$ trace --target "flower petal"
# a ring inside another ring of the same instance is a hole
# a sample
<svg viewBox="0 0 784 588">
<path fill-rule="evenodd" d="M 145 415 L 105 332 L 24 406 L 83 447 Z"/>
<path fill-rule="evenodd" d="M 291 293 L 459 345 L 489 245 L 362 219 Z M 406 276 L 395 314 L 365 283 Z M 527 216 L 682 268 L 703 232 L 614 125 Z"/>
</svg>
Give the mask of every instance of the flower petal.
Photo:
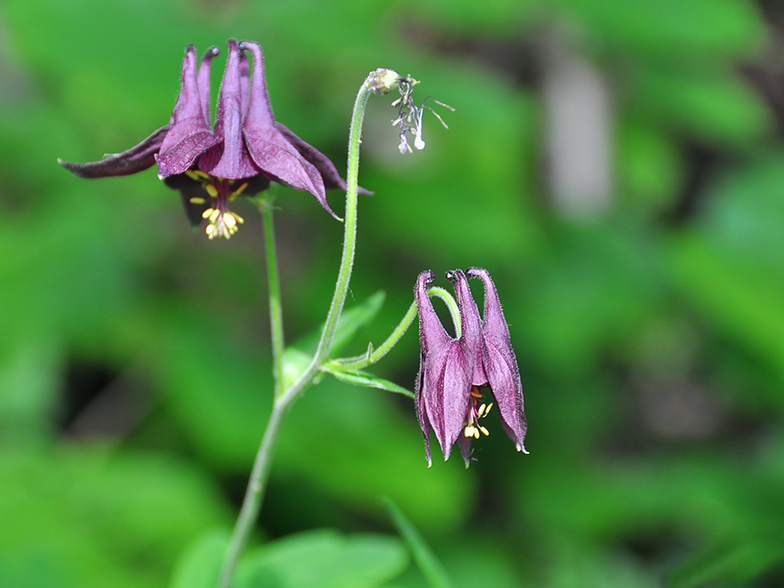
<svg viewBox="0 0 784 588">
<path fill-rule="evenodd" d="M 419 275 L 414 289 L 420 322 L 420 342 L 421 346 L 420 359 L 420 367 L 415 386 L 415 402 L 418 418 L 425 440 L 427 461 L 429 466 L 432 465 L 429 442 L 430 426 L 431 421 L 426 406 L 425 397 L 430 395 L 432 386 L 430 374 L 434 357 L 439 357 L 450 338 L 442 326 L 433 308 L 426 291 L 435 278 L 433 271 L 425 271 Z"/>
<path fill-rule="evenodd" d="M 121 153 L 108 155 L 102 160 L 85 164 L 79 164 L 63 161 L 58 159 L 58 163 L 76 175 L 83 178 L 95 178 L 130 175 L 147 169 L 155 164 L 155 155 L 158 151 L 169 129 L 168 125 L 156 131 L 139 144 Z"/>
<path fill-rule="evenodd" d="M 275 122 L 276 129 L 293 145 L 303 158 L 316 167 L 322 177 L 326 189 L 339 189 L 345 192 L 347 188 L 346 182 L 340 176 L 336 168 L 329 158 L 312 146 L 304 141 L 281 123 Z M 358 193 L 364 195 L 373 195 L 373 193 L 361 187 L 358 187 Z"/>
<path fill-rule="evenodd" d="M 243 85 L 241 73 L 241 56 L 236 40 L 229 39 L 229 54 L 220 90 L 214 131 L 219 143 L 199 160 L 199 168 L 213 176 L 228 179 L 241 179 L 256 175 L 260 172 L 249 156 L 243 140 L 242 127 L 244 118 L 242 89 Z"/>
<path fill-rule="evenodd" d="M 443 430 L 439 431 L 434 423 L 433 426 L 442 448 L 445 458 L 448 459 L 452 447 L 463 431 L 470 400 L 471 386 L 471 378 L 473 371 L 473 358 L 464 345 L 462 340 L 450 341 L 449 349 L 443 362 L 443 370 L 440 376 L 434 368 L 433 375 L 439 379 L 433 383 L 433 393 L 429 395 L 429 399 L 437 395 L 441 398 L 437 400 L 443 411 Z"/>
<path fill-rule="evenodd" d="M 158 174 L 161 179 L 174 175 L 183 173 L 190 168 L 198 157 L 218 141 L 209 128 L 209 75 L 211 59 L 219 52 L 214 46 L 205 53 L 197 75 L 196 52 L 194 45 L 188 45 L 181 72 L 181 89 L 169 123 L 169 131 L 164 139 L 156 159 L 158 163 Z"/>
<path fill-rule="evenodd" d="M 496 401 L 504 429 L 515 443 L 517 450 L 525 452 L 524 441 L 527 429 L 527 424 L 524 412 L 523 390 L 517 360 L 511 345 L 509 331 L 494 284 L 487 271 L 480 268 L 470 268 L 467 272 L 468 278 L 479 278 L 483 281 L 485 289 L 485 304 L 482 330 L 487 351 L 485 365 L 488 381 Z"/>
<path fill-rule="evenodd" d="M 249 108 L 244 121 L 243 132 L 247 149 L 256 165 L 266 174 L 276 180 L 289 185 L 297 189 L 309 191 L 333 217 L 338 218 L 327 203 L 323 177 L 317 168 L 300 154 L 296 148 L 276 127 L 269 99 L 264 72 L 263 55 L 261 49 L 256 43 L 243 41 L 242 48 L 250 50 L 254 60 Z"/>
<path fill-rule="evenodd" d="M 479 312 L 468 285 L 466 275 L 458 269 L 446 273 L 447 279 L 453 282 L 461 315 L 461 337 L 474 359 L 474 368 L 472 376 L 472 385 L 477 386 L 485 385 L 488 380 L 483 368 L 484 360 L 484 349 L 482 335 L 482 323 Z"/>
</svg>

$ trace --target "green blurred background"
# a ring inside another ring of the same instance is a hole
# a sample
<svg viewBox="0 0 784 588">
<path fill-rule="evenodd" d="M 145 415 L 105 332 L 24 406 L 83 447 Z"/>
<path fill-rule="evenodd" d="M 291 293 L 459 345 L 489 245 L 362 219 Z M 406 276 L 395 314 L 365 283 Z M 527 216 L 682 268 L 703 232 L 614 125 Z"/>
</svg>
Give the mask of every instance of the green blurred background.
<svg viewBox="0 0 784 588">
<path fill-rule="evenodd" d="M 234 207 L 247 221 L 235 238 L 217 243 L 189 229 L 177 195 L 157 180 L 154 169 L 132 177 L 92 181 L 78 179 L 57 166 L 56 158 L 82 162 L 127 149 L 167 122 L 177 94 L 184 46 L 222 47 L 211 76 L 216 97 L 228 37 L 256 40 L 264 47 L 271 100 L 278 119 L 332 158 L 343 174 L 349 119 L 355 93 L 369 70 L 386 66 L 421 80 L 415 97 L 433 96 L 457 109 L 444 114 L 449 131 L 426 115 L 423 152 L 399 155 L 390 97 L 372 98 L 366 119 L 359 183 L 376 193 L 360 202 L 359 248 L 348 308 L 384 289 L 388 299 L 374 324 L 358 335 L 349 353 L 380 343 L 409 306 L 417 273 L 478 265 L 490 269 L 504 303 L 526 390 L 530 456 L 518 455 L 491 414 L 491 436 L 475 443 L 478 461 L 467 471 L 458 457 L 428 469 L 411 400 L 326 379 L 298 401 L 282 434 L 257 537 L 259 543 L 311 529 L 332 528 L 359 541 L 397 534 L 377 497 L 385 493 L 407 514 L 440 558 L 456 586 L 526 587 L 781 586 L 784 582 L 784 13 L 777 1 L 725 0 L 383 1 L 3 0 L 0 17 L 0 586 L 65 588 L 185 586 L 181 556 L 215 530 L 231 528 L 271 402 L 271 379 L 261 225 L 250 205 Z M 307 194 L 283 188 L 276 216 L 287 340 L 295 341 L 324 319 L 337 269 L 342 228 Z M 410 388 L 419 364 L 414 328 L 375 371 Z M 377 580 L 329 585 L 419 587 L 426 581 L 402 552 Z M 330 193 L 330 204 L 341 213 L 341 194 Z"/>
</svg>

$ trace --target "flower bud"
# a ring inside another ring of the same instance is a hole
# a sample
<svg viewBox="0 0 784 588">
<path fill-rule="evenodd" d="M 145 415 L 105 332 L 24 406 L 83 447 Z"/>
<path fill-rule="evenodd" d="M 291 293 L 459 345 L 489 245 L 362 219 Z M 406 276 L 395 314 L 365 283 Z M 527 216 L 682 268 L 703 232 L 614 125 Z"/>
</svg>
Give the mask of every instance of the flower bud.
<svg viewBox="0 0 784 588">
<path fill-rule="evenodd" d="M 393 70 L 384 68 L 380 68 L 370 73 L 367 79 L 368 89 L 378 95 L 386 94 L 397 87 L 401 77 L 398 73 Z"/>
</svg>

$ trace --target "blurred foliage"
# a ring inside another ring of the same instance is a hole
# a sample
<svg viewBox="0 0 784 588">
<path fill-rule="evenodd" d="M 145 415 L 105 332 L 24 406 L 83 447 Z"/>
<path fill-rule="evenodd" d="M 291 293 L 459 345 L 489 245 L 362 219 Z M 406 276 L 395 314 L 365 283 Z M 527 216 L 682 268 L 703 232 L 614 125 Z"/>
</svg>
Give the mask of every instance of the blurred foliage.
<svg viewBox="0 0 784 588">
<path fill-rule="evenodd" d="M 358 354 L 382 342 L 410 306 L 415 278 L 422 269 L 487 266 L 496 280 L 523 373 L 531 456 L 519 456 L 496 424 L 476 448 L 477 462 L 467 471 L 458 458 L 429 468 L 410 399 L 325 378 L 298 402 L 283 429 L 257 537 L 237 579 L 240 586 L 426 586 L 377 497 L 387 494 L 420 532 L 457 586 L 623 587 L 776 586 L 784 584 L 784 148 L 784 12 L 770 0 L 559 0 L 271 2 L 232 0 L 101 1 L 5 0 L 0 7 L 0 454 L 0 586 L 57 588 L 195 586 L 215 573 L 270 407 L 272 388 L 261 224 L 249 206 L 237 209 L 248 221 L 230 242 L 211 242 L 188 226 L 177 197 L 150 172 L 113 180 L 80 181 L 56 165 L 57 158 L 81 162 L 126 149 L 167 122 L 177 93 L 182 49 L 191 42 L 201 51 L 233 37 L 261 42 L 276 117 L 343 167 L 351 104 L 367 72 L 383 65 L 420 79 L 419 100 L 430 94 L 457 109 L 444 114 L 449 130 L 425 119 L 426 150 L 401 157 L 387 97 L 372 100 L 366 119 L 360 178 L 376 196 L 360 200 L 359 249 L 348 308 L 361 308 L 381 288 L 387 297 L 372 326 L 361 320 L 346 353 Z M 568 215 L 555 205 L 547 166 L 551 109 L 543 87 L 563 54 L 588 64 L 607 92 L 612 169 L 610 208 L 592 216 Z M 282 188 L 276 216 L 287 340 L 298 341 L 324 320 L 338 263 L 342 228 L 305 194 Z M 414 328 L 373 372 L 410 390 L 418 365 L 417 336 Z M 331 206 L 340 212 L 341 194 L 331 193 Z M 213 98 L 222 71 L 213 67 Z"/>
</svg>

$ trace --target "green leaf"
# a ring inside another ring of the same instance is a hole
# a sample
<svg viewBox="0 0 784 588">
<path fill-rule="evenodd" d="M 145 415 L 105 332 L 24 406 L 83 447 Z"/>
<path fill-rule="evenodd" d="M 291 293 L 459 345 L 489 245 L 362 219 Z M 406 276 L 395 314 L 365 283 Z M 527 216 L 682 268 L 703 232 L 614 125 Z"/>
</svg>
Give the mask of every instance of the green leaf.
<svg viewBox="0 0 784 588">
<path fill-rule="evenodd" d="M 739 544 L 734 541 L 730 544 L 716 545 L 690 559 L 670 575 L 668 585 L 674 588 L 688 588 L 709 585 L 746 585 L 755 578 L 784 561 L 784 542 L 780 536 L 757 538 Z"/>
<path fill-rule="evenodd" d="M 238 567 L 234 588 L 298 588 L 306 586 L 310 588 L 370 588 L 380 586 L 395 578 L 407 567 L 408 561 L 405 549 L 398 539 L 375 534 L 359 534 L 345 536 L 334 530 L 316 530 L 292 535 L 249 551 Z"/>
<path fill-rule="evenodd" d="M 391 499 L 385 496 L 381 500 L 410 551 L 414 559 L 431 588 L 451 588 L 453 585 L 446 572 L 440 562 L 414 526 Z"/>
<path fill-rule="evenodd" d="M 353 385 L 376 388 L 382 390 L 399 393 L 414 399 L 414 394 L 409 390 L 390 381 L 378 377 L 362 370 L 334 370 L 328 369 L 327 371 L 333 375 L 336 379 Z"/>
<path fill-rule="evenodd" d="M 356 308 L 344 309 L 337 327 L 331 350 L 331 353 L 338 353 L 346 346 L 359 330 L 367 326 L 375 319 L 385 300 L 386 296 L 385 291 L 377 291 Z M 314 354 L 324 327 L 323 322 L 319 327 L 292 346 L 306 353 Z"/>
<path fill-rule="evenodd" d="M 289 347 L 284 350 L 282 358 L 282 366 L 281 389 L 285 390 L 295 382 L 307 369 L 313 358 L 313 354 L 306 353 L 295 347 Z"/>
<path fill-rule="evenodd" d="M 199 538 L 183 555 L 178 562 L 173 572 L 169 588 L 213 588 L 217 583 L 224 554 L 229 541 L 229 535 L 223 531 L 210 531 Z"/>
<path fill-rule="evenodd" d="M 371 323 L 380 310 L 386 297 L 385 291 L 378 291 L 357 307 L 345 310 L 342 314 L 337 327 L 330 354 L 337 354 L 346 346 L 359 330 Z M 283 390 L 295 381 L 308 367 L 315 353 L 324 328 L 323 322 L 317 328 L 294 344 L 286 348 L 283 355 Z"/>
</svg>

